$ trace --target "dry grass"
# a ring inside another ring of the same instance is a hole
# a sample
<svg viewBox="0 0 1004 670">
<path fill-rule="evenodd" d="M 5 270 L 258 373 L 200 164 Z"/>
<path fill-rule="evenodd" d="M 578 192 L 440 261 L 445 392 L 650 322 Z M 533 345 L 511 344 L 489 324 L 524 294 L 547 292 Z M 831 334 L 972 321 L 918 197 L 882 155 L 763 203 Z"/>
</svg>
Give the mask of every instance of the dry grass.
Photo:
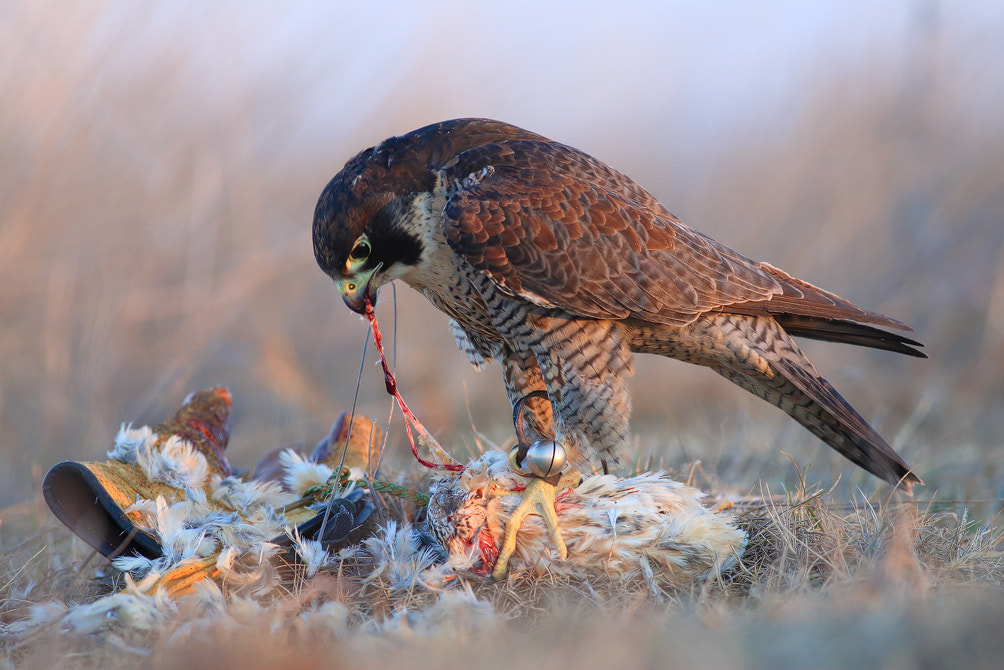
<svg viewBox="0 0 1004 670">
<path fill-rule="evenodd" d="M 634 175 L 695 227 L 739 249 L 915 326 L 932 359 L 925 362 L 810 343 L 805 348 L 826 375 L 888 436 L 925 477 L 920 503 L 884 500 L 881 486 L 826 451 L 800 428 L 706 372 L 655 360 L 634 379 L 639 458 L 666 467 L 701 458 L 704 486 L 772 501 L 745 512 L 753 541 L 742 571 L 732 578 L 655 598 L 644 589 L 610 592 L 597 585 L 539 583 L 522 592 L 475 584 L 472 593 L 495 613 L 423 592 L 361 594 L 350 579 L 291 585 L 290 600 L 265 613 L 200 621 L 198 611 L 180 616 L 178 628 L 142 639 L 154 653 L 110 639 L 55 631 L 33 638 L 12 632 L 34 604 L 86 602 L 118 586 L 114 575 L 52 521 L 36 495 L 42 473 L 59 459 L 99 459 L 121 421 L 152 423 L 169 414 L 187 391 L 223 382 L 235 393 L 232 461 L 246 467 L 280 443 L 321 438 L 333 418 L 351 403 L 365 327 L 345 311 L 312 260 L 308 228 L 316 194 L 345 159 L 366 144 L 432 120 L 406 110 L 365 122 L 335 120 L 331 143 L 296 132 L 312 109 L 297 94 L 297 62 L 278 63 L 260 80 L 234 66 L 247 52 L 232 43 L 233 62 L 206 71 L 186 48 L 127 10 L 13 2 L 0 6 L 0 90 L 0 431 L 0 666 L 201 667 L 222 662 L 239 667 L 437 666 L 581 665 L 800 667 L 995 667 L 1002 653 L 1001 546 L 997 517 L 1004 494 L 1004 383 L 1004 135 L 1000 130 L 999 64 L 965 61 L 972 44 L 941 34 L 938 44 L 919 43 L 910 73 L 870 61 L 842 72 L 815 72 L 788 125 L 746 132 L 731 147 L 707 152 L 698 164 L 678 158 L 656 138 L 639 154 L 595 130 L 576 143 Z M 418 297 L 399 290 L 398 381 L 420 418 L 459 455 L 474 447 L 472 422 L 494 442 L 508 440 L 506 401 L 495 373 L 473 374 L 445 335 L 444 320 Z M 349 605 L 348 621 L 325 627 L 296 615 L 332 599 Z M 388 405 L 376 372 L 365 376 L 360 411 L 386 417 Z M 388 466 L 404 467 L 402 431 L 394 426 Z M 403 606 L 431 612 L 430 618 L 383 618 Z M 380 318 L 387 331 L 392 318 L 385 298 Z M 414 107 L 441 110 L 430 96 Z M 828 496 L 809 495 L 835 482 Z M 205 25 L 225 25 L 210 12 Z M 606 141 L 606 154 L 587 144 Z"/>
<path fill-rule="evenodd" d="M 308 581 L 293 571 L 286 576 L 286 597 L 259 604 L 240 599 L 221 609 L 190 602 L 154 628 L 124 615 L 97 628 L 78 629 L 67 619 L 26 629 L 18 623 L 49 603 L 82 604 L 122 587 L 101 560 L 87 562 L 78 542 L 59 527 L 37 532 L 3 554 L 0 566 L 5 597 L 0 615 L 4 624 L 0 662 L 21 667 L 47 667 L 70 658 L 74 667 L 208 667 L 223 663 L 236 667 L 332 667 L 405 663 L 416 668 L 452 666 L 474 657 L 482 667 L 507 667 L 516 661 L 538 668 L 566 661 L 588 669 L 618 663 L 641 668 L 662 658 L 684 665 L 759 667 L 839 667 L 864 664 L 868 667 L 939 667 L 943 661 L 989 664 L 1004 648 L 993 622 L 1004 611 L 1000 599 L 1004 568 L 1000 529 L 950 513 L 920 511 L 911 500 L 839 503 L 825 492 L 801 490 L 740 503 L 740 518 L 751 539 L 741 567 L 724 577 L 674 590 L 653 591 L 643 583 L 617 587 L 543 579 L 504 584 L 459 581 L 440 593 L 416 586 L 394 588 L 388 575 L 375 575 L 376 561 L 358 556 Z"/>
</svg>

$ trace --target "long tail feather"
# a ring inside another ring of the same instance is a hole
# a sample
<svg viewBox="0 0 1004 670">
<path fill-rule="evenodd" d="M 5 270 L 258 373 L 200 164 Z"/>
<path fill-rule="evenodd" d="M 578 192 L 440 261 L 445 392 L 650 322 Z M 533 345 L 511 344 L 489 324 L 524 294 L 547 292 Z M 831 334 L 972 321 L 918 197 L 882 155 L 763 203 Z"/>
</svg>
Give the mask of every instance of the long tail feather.
<svg viewBox="0 0 1004 670">
<path fill-rule="evenodd" d="M 885 481 L 903 486 L 909 490 L 913 484 L 921 482 L 906 463 L 892 448 L 830 384 L 811 369 L 790 360 L 782 359 L 772 366 L 799 392 L 790 398 L 796 401 L 793 407 L 801 411 L 793 411 L 782 406 L 789 414 L 810 431 L 844 456 Z"/>
<path fill-rule="evenodd" d="M 875 327 L 829 318 L 786 315 L 769 317 L 722 313 L 710 314 L 684 329 L 644 324 L 629 324 L 626 331 L 632 352 L 653 353 L 708 367 L 744 389 L 784 411 L 815 435 L 845 457 L 882 479 L 909 490 L 919 479 L 905 462 L 884 440 L 818 372 L 790 336 L 801 335 L 821 339 L 858 344 L 920 356 L 924 354 L 913 349 L 918 343 Z"/>
<path fill-rule="evenodd" d="M 890 351 L 920 358 L 927 358 L 926 354 L 913 347 L 923 347 L 921 343 L 901 335 L 871 326 L 840 319 L 832 319 L 786 314 L 780 314 L 773 317 L 789 335 L 833 342 L 844 343 Z"/>
</svg>

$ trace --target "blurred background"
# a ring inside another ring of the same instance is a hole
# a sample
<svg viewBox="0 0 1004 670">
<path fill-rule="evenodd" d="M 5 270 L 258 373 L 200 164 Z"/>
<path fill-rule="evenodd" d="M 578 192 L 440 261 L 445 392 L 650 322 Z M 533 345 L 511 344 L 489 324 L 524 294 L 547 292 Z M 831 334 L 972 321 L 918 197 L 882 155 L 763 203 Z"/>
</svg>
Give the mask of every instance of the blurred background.
<svg viewBox="0 0 1004 670">
<path fill-rule="evenodd" d="M 685 222 L 753 258 L 770 262 L 859 304 L 913 324 L 930 361 L 819 343 L 804 344 L 819 369 L 897 446 L 928 482 L 927 494 L 1001 498 L 1004 395 L 1004 3 L 944 0 L 704 2 L 430 2 L 300 3 L 5 0 L 0 12 L 0 506 L 32 498 L 46 469 L 59 459 L 101 460 L 121 422 L 155 423 L 172 414 L 189 391 L 224 383 L 235 396 L 231 461 L 249 467 L 270 448 L 298 440 L 314 443 L 352 402 L 367 330 L 314 264 L 309 231 L 316 198 L 326 183 L 356 151 L 429 123 L 465 115 L 500 118 L 580 148 L 638 179 Z M 649 357 L 633 381 L 638 455 L 671 465 L 698 458 L 727 485 L 741 489 L 762 480 L 777 486 L 796 477 L 787 453 L 816 479 L 875 489 L 874 481 L 841 459 L 782 414 L 708 371 Z M 404 285 L 396 290 L 398 383 L 418 417 L 461 458 L 478 439 L 501 444 L 512 436 L 510 414 L 496 366 L 476 373 L 456 350 L 442 316 Z M 386 422 L 390 407 L 371 346 L 363 370 L 359 411 Z M 393 338 L 394 302 L 385 288 L 378 312 L 387 339 Z M 388 450 L 402 464 L 408 448 L 396 413 Z"/>
</svg>

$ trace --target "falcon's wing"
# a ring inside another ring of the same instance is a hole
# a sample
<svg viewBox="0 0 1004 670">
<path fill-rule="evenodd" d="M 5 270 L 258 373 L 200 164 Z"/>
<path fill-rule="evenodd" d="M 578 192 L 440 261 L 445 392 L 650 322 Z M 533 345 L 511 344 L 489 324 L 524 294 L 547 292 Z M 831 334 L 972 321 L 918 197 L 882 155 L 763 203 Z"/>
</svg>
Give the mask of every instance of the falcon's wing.
<svg viewBox="0 0 1004 670">
<path fill-rule="evenodd" d="M 490 275 L 503 291 L 542 305 L 556 307 L 576 315 L 597 318 L 636 318 L 679 326 L 693 321 L 699 314 L 736 303 L 762 302 L 785 291 L 777 279 L 752 261 L 683 225 L 635 182 L 578 150 L 547 140 L 519 140 L 488 144 L 463 152 L 444 167 L 444 176 L 458 185 L 445 204 L 443 229 L 451 248 L 478 269 Z"/>
</svg>

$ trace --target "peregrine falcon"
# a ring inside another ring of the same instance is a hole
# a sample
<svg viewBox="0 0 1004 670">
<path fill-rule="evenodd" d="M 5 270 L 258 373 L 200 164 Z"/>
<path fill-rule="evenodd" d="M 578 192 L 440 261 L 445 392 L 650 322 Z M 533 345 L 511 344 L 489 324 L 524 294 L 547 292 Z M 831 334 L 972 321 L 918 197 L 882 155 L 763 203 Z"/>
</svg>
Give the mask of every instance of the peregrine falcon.
<svg viewBox="0 0 1004 670">
<path fill-rule="evenodd" d="M 886 442 L 815 369 L 791 338 L 795 336 L 866 346 L 924 358 L 920 343 L 884 329 L 911 330 L 903 323 L 859 307 L 764 262 L 753 261 L 685 225 L 632 179 L 584 152 L 506 123 L 485 119 L 458 119 L 434 124 L 385 141 L 354 156 L 321 192 L 313 222 L 313 245 L 318 266 L 334 280 L 348 308 L 362 313 L 383 285 L 400 278 L 449 316 L 457 342 L 474 365 L 498 361 L 511 403 L 526 406 L 516 419 L 521 431 L 564 445 L 571 465 L 582 470 L 618 464 L 629 435 L 630 396 L 625 382 L 634 372 L 634 353 L 653 353 L 705 366 L 781 409 L 845 457 L 884 480 L 908 489 L 920 480 Z"/>
</svg>

